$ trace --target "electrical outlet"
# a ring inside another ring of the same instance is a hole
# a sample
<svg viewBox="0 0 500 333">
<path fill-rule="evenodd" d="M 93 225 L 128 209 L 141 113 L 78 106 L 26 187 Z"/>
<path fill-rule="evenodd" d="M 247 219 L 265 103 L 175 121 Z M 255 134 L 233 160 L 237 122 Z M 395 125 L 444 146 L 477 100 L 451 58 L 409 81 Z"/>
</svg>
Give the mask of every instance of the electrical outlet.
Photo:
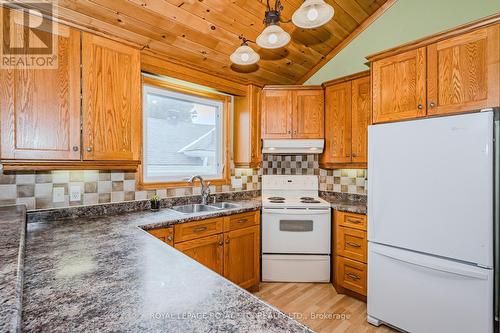
<svg viewBox="0 0 500 333">
<path fill-rule="evenodd" d="M 242 188 L 242 179 L 236 178 L 235 177 L 232 181 L 232 187 L 235 188 Z"/>
<path fill-rule="evenodd" d="M 65 191 L 64 187 L 54 187 L 53 190 L 53 202 L 56 203 L 60 202 L 64 202 L 64 197 Z"/>
<path fill-rule="evenodd" d="M 81 189 L 79 185 L 74 185 L 70 187 L 70 201 L 80 201 L 81 199 Z"/>
</svg>

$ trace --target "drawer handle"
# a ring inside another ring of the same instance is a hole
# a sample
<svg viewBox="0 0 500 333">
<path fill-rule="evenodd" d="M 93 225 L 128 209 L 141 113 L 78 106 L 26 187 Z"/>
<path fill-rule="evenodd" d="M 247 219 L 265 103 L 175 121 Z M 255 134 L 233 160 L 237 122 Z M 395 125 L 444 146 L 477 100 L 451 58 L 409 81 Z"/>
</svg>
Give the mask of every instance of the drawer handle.
<svg viewBox="0 0 500 333">
<path fill-rule="evenodd" d="M 360 224 L 362 221 L 359 219 L 351 218 L 347 218 L 346 221 L 352 223 L 356 224 Z"/>
<path fill-rule="evenodd" d="M 173 238 L 170 234 L 168 237 L 167 235 L 167 240 L 170 241 L 174 240 L 173 239 Z"/>
<path fill-rule="evenodd" d="M 362 279 L 359 276 L 351 273 L 347 273 L 346 276 L 352 280 L 356 281 Z"/>
<path fill-rule="evenodd" d="M 195 232 L 196 233 L 206 231 L 208 228 L 206 226 L 203 226 L 195 228 L 194 227 L 193 232 Z"/>
<path fill-rule="evenodd" d="M 360 248 L 361 246 L 361 245 L 354 243 L 350 242 L 346 242 L 347 245 L 355 248 Z"/>
<path fill-rule="evenodd" d="M 242 219 L 241 219 L 236 222 L 238 223 L 243 223 L 248 222 L 248 219 L 246 218 Z"/>
</svg>

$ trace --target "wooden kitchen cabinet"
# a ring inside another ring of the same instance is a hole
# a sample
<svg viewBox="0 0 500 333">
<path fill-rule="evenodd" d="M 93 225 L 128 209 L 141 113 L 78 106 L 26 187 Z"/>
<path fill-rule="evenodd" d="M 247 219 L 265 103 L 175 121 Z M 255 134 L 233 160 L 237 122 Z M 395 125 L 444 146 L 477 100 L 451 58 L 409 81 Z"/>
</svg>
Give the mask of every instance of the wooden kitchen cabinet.
<svg viewBox="0 0 500 333">
<path fill-rule="evenodd" d="M 263 89 L 262 98 L 262 138 L 267 139 L 324 139 L 324 93 L 322 88 L 318 86 L 268 86 Z"/>
<path fill-rule="evenodd" d="M 475 22 L 447 31 L 386 51 L 368 57 L 372 65 L 372 83 L 373 123 L 396 121 L 423 117 L 472 112 L 485 108 L 500 107 L 500 25 L 497 17 Z"/>
<path fill-rule="evenodd" d="M 83 154 L 84 160 L 140 160 L 139 151 L 142 140 L 141 129 L 141 85 L 140 54 L 139 50 L 111 40 L 83 32 L 82 45 L 82 55 L 83 111 Z"/>
<path fill-rule="evenodd" d="M 291 138 L 292 134 L 292 93 L 288 90 L 263 89 L 262 94 L 262 110 L 261 108 L 262 116 L 262 138 L 273 139 L 282 139 Z"/>
<path fill-rule="evenodd" d="M 164 242 L 171 246 L 175 245 L 174 244 L 174 229 L 173 227 L 170 227 L 166 228 L 160 228 L 156 229 L 148 230 L 148 234 L 149 233 Z"/>
<path fill-rule="evenodd" d="M 262 89 L 254 85 L 247 85 L 247 96 L 234 96 L 234 162 L 236 167 L 258 168 L 262 159 L 261 152 L 261 93 Z"/>
<path fill-rule="evenodd" d="M 325 148 L 320 160 L 320 166 L 327 168 L 354 167 L 365 168 L 367 161 L 367 142 L 368 126 L 371 122 L 371 98 L 370 79 L 369 72 L 367 71 L 334 80 L 325 83 Z"/>
<path fill-rule="evenodd" d="M 224 259 L 223 255 L 224 247 L 224 236 L 220 234 L 199 238 L 179 243 L 175 243 L 175 248 L 207 267 L 219 274 L 223 276 L 224 270 Z"/>
<path fill-rule="evenodd" d="M 231 231 L 224 234 L 224 276 L 231 281 L 243 288 L 249 288 L 259 283 L 260 279 L 260 264 L 259 260 L 260 252 L 260 229 L 259 225 Z"/>
<path fill-rule="evenodd" d="M 434 115 L 456 113 L 496 106 L 500 105 L 500 76 L 499 72 L 500 42 L 500 24 L 477 30 L 432 44 L 427 47 L 427 63 L 428 115 Z"/>
<path fill-rule="evenodd" d="M 58 67 L 53 69 L 39 68 L 41 69 L 20 68 L 0 70 L 0 110 L 1 160 L 80 160 L 80 33 L 76 30 L 59 25 L 58 36 L 52 36 L 58 39 Z M 18 33 L 14 34 L 15 38 L 21 39 L 23 30 L 19 29 Z M 42 34 L 46 32 L 38 31 Z"/>
<path fill-rule="evenodd" d="M 422 47 L 417 49 L 398 54 L 376 61 L 372 65 L 372 84 L 373 118 L 374 123 L 393 121 L 422 117 L 426 115 L 426 48 Z"/>
<path fill-rule="evenodd" d="M 305 90 L 297 90 L 292 92 L 293 104 L 293 121 L 292 126 L 293 130 L 292 137 L 295 139 L 316 139 L 324 137 L 324 94 L 323 89 L 307 89 Z"/>
<path fill-rule="evenodd" d="M 362 300 L 366 302 L 367 288 L 367 261 L 368 253 L 367 230 L 367 220 L 366 215 L 338 211 L 334 209 L 333 219 L 332 238 L 335 245 L 332 263 L 332 281 L 338 293 L 345 293 Z"/>
</svg>

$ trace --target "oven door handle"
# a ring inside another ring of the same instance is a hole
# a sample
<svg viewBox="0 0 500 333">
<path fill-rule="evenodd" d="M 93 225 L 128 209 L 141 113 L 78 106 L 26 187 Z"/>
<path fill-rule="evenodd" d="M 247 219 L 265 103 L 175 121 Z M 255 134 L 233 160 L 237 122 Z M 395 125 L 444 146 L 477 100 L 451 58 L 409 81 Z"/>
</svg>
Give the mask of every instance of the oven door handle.
<svg viewBox="0 0 500 333">
<path fill-rule="evenodd" d="M 326 214 L 330 214 L 330 209 L 299 209 L 269 209 L 263 208 L 262 212 L 266 214 L 277 214 L 275 215 L 282 214 L 303 215 L 313 215 Z"/>
</svg>

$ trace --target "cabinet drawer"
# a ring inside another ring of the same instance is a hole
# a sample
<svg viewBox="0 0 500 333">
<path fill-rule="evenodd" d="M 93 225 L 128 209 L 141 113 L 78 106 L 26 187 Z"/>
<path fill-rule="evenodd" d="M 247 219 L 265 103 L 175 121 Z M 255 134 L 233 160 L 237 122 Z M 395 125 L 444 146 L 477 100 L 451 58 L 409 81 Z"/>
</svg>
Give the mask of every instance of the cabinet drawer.
<svg viewBox="0 0 500 333">
<path fill-rule="evenodd" d="M 336 280 L 337 284 L 344 288 L 365 296 L 367 295 L 367 266 L 366 264 L 351 260 L 340 256 L 336 256 Z"/>
<path fill-rule="evenodd" d="M 175 225 L 175 243 L 177 243 L 185 241 L 199 238 L 220 233 L 222 233 L 223 229 L 223 218 L 213 218 L 204 220 Z"/>
<path fill-rule="evenodd" d="M 367 261 L 367 236 L 365 231 L 349 228 L 341 226 L 337 226 L 336 231 L 336 254 L 343 256 L 347 258 L 360 261 L 366 263 Z"/>
<path fill-rule="evenodd" d="M 159 239 L 171 246 L 173 245 L 173 240 L 174 230 L 171 226 L 167 228 L 161 228 L 149 230 L 147 232 Z"/>
<path fill-rule="evenodd" d="M 367 217 L 366 215 L 351 213 L 336 211 L 334 217 L 335 215 L 336 224 L 339 225 L 351 228 L 353 228 L 366 231 L 367 229 Z"/>
<path fill-rule="evenodd" d="M 233 215 L 225 217 L 224 222 L 224 232 L 240 229 L 259 224 L 260 220 L 260 211 L 253 211 L 245 213 Z"/>
</svg>

